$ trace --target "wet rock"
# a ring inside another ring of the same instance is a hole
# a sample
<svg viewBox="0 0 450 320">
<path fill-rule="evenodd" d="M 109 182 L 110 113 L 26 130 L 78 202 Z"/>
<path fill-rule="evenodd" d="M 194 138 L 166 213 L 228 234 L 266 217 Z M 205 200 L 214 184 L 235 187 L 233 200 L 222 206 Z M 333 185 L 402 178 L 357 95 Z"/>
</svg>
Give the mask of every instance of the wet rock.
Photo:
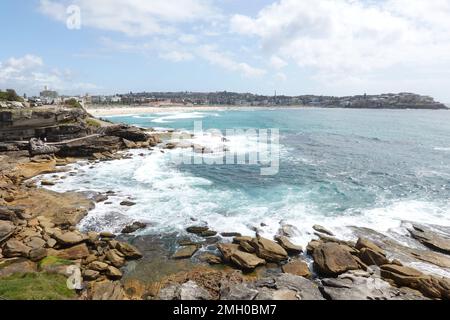
<svg viewBox="0 0 450 320">
<path fill-rule="evenodd" d="M 191 226 L 186 229 L 187 232 L 195 234 L 200 234 L 209 230 L 209 228 L 208 227 L 198 226 Z"/>
<path fill-rule="evenodd" d="M 95 196 L 94 195 L 93 200 L 97 203 L 98 203 L 106 201 L 109 199 L 108 196 L 100 194 L 99 194 Z"/>
<path fill-rule="evenodd" d="M 273 262 L 280 262 L 286 260 L 288 257 L 286 250 L 279 245 L 273 241 L 264 238 L 257 235 L 257 238 L 253 239 L 251 243 L 254 248 L 255 248 L 257 256 L 265 260 Z"/>
<path fill-rule="evenodd" d="M 296 255 L 302 253 L 303 249 L 302 247 L 294 244 L 286 237 L 284 236 L 276 236 L 275 239 L 288 253 L 289 254 Z"/>
<path fill-rule="evenodd" d="M 206 238 L 207 237 L 212 237 L 217 235 L 217 232 L 216 231 L 208 230 L 206 231 L 204 231 L 200 233 L 200 237 L 201 236 Z"/>
<path fill-rule="evenodd" d="M 2 255 L 8 258 L 17 257 L 28 257 L 28 255 L 32 248 L 29 247 L 25 245 L 21 242 L 20 241 L 13 239 L 9 239 L 4 245 L 2 249 Z"/>
<path fill-rule="evenodd" d="M 116 235 L 111 232 L 105 231 L 101 232 L 100 232 L 99 236 L 101 237 L 99 238 L 106 239 L 112 239 L 116 237 Z"/>
<path fill-rule="evenodd" d="M 109 265 L 106 263 L 99 261 L 92 261 L 88 266 L 88 268 L 92 270 L 101 272 L 106 271 Z"/>
<path fill-rule="evenodd" d="M 282 266 L 282 271 L 285 273 L 293 274 L 293 275 L 305 277 L 310 277 L 311 273 L 308 266 L 306 262 L 299 260 L 294 260 Z"/>
<path fill-rule="evenodd" d="M 231 261 L 231 257 L 234 251 L 239 250 L 239 245 L 235 244 L 229 244 L 221 243 L 217 245 L 218 249 L 219 249 L 223 256 L 223 260 L 226 262 L 230 262 Z"/>
<path fill-rule="evenodd" d="M 40 248 L 44 247 L 47 243 L 46 241 L 39 237 L 32 237 L 27 241 L 25 243 L 26 245 L 34 249 Z"/>
<path fill-rule="evenodd" d="M 409 230 L 411 236 L 429 248 L 436 251 L 447 254 L 450 254 L 450 239 L 444 236 L 430 230 L 428 230 L 421 226 L 417 225 L 413 225 L 414 230 Z"/>
<path fill-rule="evenodd" d="M 330 231 L 328 230 L 324 227 L 320 225 L 314 225 L 312 228 L 316 231 L 330 236 L 334 236 L 334 234 Z"/>
<path fill-rule="evenodd" d="M 372 251 L 382 254 L 384 254 L 384 250 L 382 249 L 377 245 L 373 242 L 368 239 L 360 237 L 360 239 L 359 237 L 355 246 L 356 249 L 361 250 L 365 248 L 369 249 Z"/>
<path fill-rule="evenodd" d="M 242 236 L 241 233 L 233 232 L 224 232 L 220 234 L 223 237 L 238 237 Z"/>
<path fill-rule="evenodd" d="M 323 244 L 323 242 L 319 240 L 311 240 L 308 244 L 306 248 L 308 254 L 312 254 L 315 250 L 316 249 L 322 244 Z"/>
<path fill-rule="evenodd" d="M 119 204 L 122 206 L 127 206 L 129 207 L 137 205 L 135 204 L 137 203 L 127 200 L 123 201 Z"/>
<path fill-rule="evenodd" d="M 278 233 L 278 235 L 287 237 L 291 238 L 296 236 L 300 234 L 300 231 L 295 226 L 288 224 L 283 224 L 279 230 Z"/>
<path fill-rule="evenodd" d="M 199 259 L 200 261 L 205 262 L 209 264 L 221 264 L 222 262 L 222 261 L 221 257 L 215 255 L 210 253 L 205 253 L 201 255 L 200 254 Z"/>
<path fill-rule="evenodd" d="M 54 186 L 56 183 L 54 181 L 46 180 L 42 180 L 41 183 L 42 186 Z"/>
<path fill-rule="evenodd" d="M 171 257 L 174 259 L 185 259 L 190 258 L 197 252 L 199 248 L 198 246 L 191 245 L 189 246 L 183 247 L 177 250 L 177 252 Z"/>
<path fill-rule="evenodd" d="M 132 224 L 125 227 L 121 232 L 122 233 L 126 234 L 130 234 L 135 232 L 141 229 L 143 229 L 147 227 L 147 225 L 146 223 L 138 222 L 133 222 Z"/>
<path fill-rule="evenodd" d="M 314 265 L 318 272 L 319 273 L 326 276 L 336 276 L 347 271 L 351 270 L 355 270 L 360 268 L 360 266 L 355 258 L 342 246 L 337 243 L 332 242 L 330 243 L 324 243 L 320 245 L 315 249 L 313 253 Z"/>
</svg>

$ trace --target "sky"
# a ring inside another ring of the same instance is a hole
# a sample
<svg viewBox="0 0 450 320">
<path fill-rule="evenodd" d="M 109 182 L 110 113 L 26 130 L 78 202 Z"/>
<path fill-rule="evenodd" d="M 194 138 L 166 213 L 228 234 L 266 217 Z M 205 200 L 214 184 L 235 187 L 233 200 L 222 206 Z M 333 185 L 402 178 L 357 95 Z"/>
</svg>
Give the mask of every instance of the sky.
<svg viewBox="0 0 450 320">
<path fill-rule="evenodd" d="M 0 5 L 0 22 L 2 33 L 0 49 L 0 89 L 15 88 L 19 93 L 36 94 L 46 86 L 63 94 L 109 94 L 148 91 L 233 91 L 272 95 L 276 90 L 278 94 L 295 95 L 310 94 L 343 96 L 366 93 L 413 92 L 432 96 L 442 102 L 450 103 L 450 0 L 215 0 L 1 0 Z"/>
</svg>

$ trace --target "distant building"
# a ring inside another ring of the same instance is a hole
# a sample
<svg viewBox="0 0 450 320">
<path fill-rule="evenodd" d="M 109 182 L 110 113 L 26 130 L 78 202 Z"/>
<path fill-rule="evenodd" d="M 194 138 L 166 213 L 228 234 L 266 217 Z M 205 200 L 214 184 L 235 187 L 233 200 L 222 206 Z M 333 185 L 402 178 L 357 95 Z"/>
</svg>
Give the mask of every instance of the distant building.
<svg viewBox="0 0 450 320">
<path fill-rule="evenodd" d="M 57 91 L 49 90 L 47 86 L 46 86 L 42 92 L 40 92 L 40 98 L 44 104 L 51 104 L 56 102 L 58 99 L 59 95 Z"/>
</svg>

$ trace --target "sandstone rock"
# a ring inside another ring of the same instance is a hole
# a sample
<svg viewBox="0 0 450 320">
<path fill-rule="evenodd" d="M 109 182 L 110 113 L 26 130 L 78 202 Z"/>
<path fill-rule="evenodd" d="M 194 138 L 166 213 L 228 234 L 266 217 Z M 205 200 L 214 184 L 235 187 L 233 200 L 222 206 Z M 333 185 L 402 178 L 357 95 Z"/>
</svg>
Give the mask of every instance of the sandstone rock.
<svg viewBox="0 0 450 320">
<path fill-rule="evenodd" d="M 234 251 L 238 250 L 239 249 L 239 245 L 235 244 L 229 244 L 221 243 L 217 245 L 218 249 L 219 249 L 223 256 L 223 260 L 226 262 L 230 262 L 231 261 L 231 257 Z"/>
<path fill-rule="evenodd" d="M 283 224 L 279 230 L 277 235 L 284 236 L 291 238 L 296 236 L 300 234 L 300 231 L 295 226 L 288 224 Z"/>
<path fill-rule="evenodd" d="M 232 254 L 231 253 L 230 261 L 240 268 L 246 270 L 252 270 L 256 268 L 256 267 L 260 265 L 264 265 L 266 262 L 265 260 L 261 259 L 256 256 L 252 254 L 248 253 L 238 250 L 234 250 Z"/>
<path fill-rule="evenodd" d="M 248 284 L 244 283 L 240 283 L 240 284 L 230 286 L 226 286 L 221 288 L 220 297 L 221 300 L 244 300 L 248 301 L 256 299 L 254 298 L 259 294 L 258 290 L 250 288 Z"/>
<path fill-rule="evenodd" d="M 125 260 L 123 254 L 121 254 L 118 250 L 114 249 L 110 250 L 106 253 L 106 259 L 108 259 L 114 267 L 119 268 L 123 267 L 125 264 Z"/>
<path fill-rule="evenodd" d="M 88 281 L 92 281 L 97 279 L 100 275 L 100 273 L 98 271 L 87 269 L 88 270 L 84 270 L 82 274 L 84 280 Z"/>
<path fill-rule="evenodd" d="M 427 297 L 435 299 L 450 299 L 450 280 L 446 278 L 439 278 L 424 274 L 417 270 L 409 267 L 394 265 L 385 265 L 381 267 L 381 276 L 385 279 L 391 280 L 398 286 L 403 286 L 411 288 L 420 292 Z"/>
<path fill-rule="evenodd" d="M 41 183 L 42 186 L 54 186 L 56 183 L 54 181 L 46 180 L 42 180 Z"/>
<path fill-rule="evenodd" d="M 92 261 L 88 266 L 88 268 L 92 270 L 101 272 L 106 271 L 109 266 L 108 264 L 100 261 Z"/>
<path fill-rule="evenodd" d="M 132 245 L 128 243 L 122 242 L 118 242 L 116 248 L 119 251 L 124 255 L 126 259 L 138 259 L 142 258 L 142 255 L 138 249 Z"/>
<path fill-rule="evenodd" d="M 276 236 L 275 239 L 289 254 L 293 254 L 294 255 L 302 253 L 303 249 L 302 247 L 294 244 L 286 237 L 284 236 Z"/>
<path fill-rule="evenodd" d="M 198 251 L 199 247 L 194 245 L 190 245 L 190 246 L 183 247 L 177 250 L 177 252 L 171 257 L 174 259 L 186 259 L 191 257 Z"/>
<path fill-rule="evenodd" d="M 116 236 L 116 235 L 112 233 L 107 231 L 103 231 L 102 233 L 101 231 L 99 235 L 101 239 L 102 237 L 102 239 L 105 238 L 109 239 L 117 237 Z"/>
<path fill-rule="evenodd" d="M 216 231 L 208 230 L 206 231 L 204 231 L 200 233 L 200 236 L 205 237 L 212 237 L 218 234 L 217 233 Z"/>
<path fill-rule="evenodd" d="M 316 248 L 317 249 L 322 243 L 323 245 L 323 242 L 319 240 L 311 240 L 308 244 L 306 248 L 308 254 L 312 254 Z"/>
<path fill-rule="evenodd" d="M 58 152 L 59 148 L 52 146 L 47 145 L 41 140 L 34 138 L 32 138 L 29 142 L 29 151 L 31 156 L 39 155 L 54 154 Z"/>
<path fill-rule="evenodd" d="M 205 262 L 211 264 L 220 264 L 222 263 L 222 259 L 219 257 L 213 254 L 209 253 L 205 253 L 200 256 L 199 255 L 199 260 L 203 262 Z"/>
<path fill-rule="evenodd" d="M 416 300 L 425 299 L 421 295 L 409 293 L 408 295 L 397 288 L 392 287 L 389 283 L 381 279 L 377 276 L 367 273 L 359 271 L 358 272 L 350 271 L 349 272 L 339 275 L 338 278 L 332 278 L 322 279 L 323 291 L 331 300 L 397 300 L 412 299 Z"/>
<path fill-rule="evenodd" d="M 108 266 L 108 268 L 106 270 L 106 274 L 110 279 L 115 280 L 121 279 L 123 275 L 121 271 L 115 267 L 113 266 Z"/>
<path fill-rule="evenodd" d="M 89 257 L 89 251 L 85 243 L 84 243 L 71 247 L 61 250 L 57 250 L 51 249 L 51 252 L 49 249 L 49 255 L 56 256 L 60 258 L 71 260 L 85 259 L 88 255 Z"/>
<path fill-rule="evenodd" d="M 8 258 L 17 257 L 28 257 L 29 251 L 30 253 L 31 248 L 25 245 L 21 242 L 17 240 L 13 239 L 9 239 L 4 245 L 2 249 L 2 255 Z"/>
<path fill-rule="evenodd" d="M 127 200 L 123 201 L 119 204 L 122 206 L 127 206 L 129 207 L 137 205 L 135 204 L 137 203 Z"/>
<path fill-rule="evenodd" d="M 0 243 L 1 243 L 11 237 L 14 233 L 16 229 L 16 228 L 13 223 L 13 222 L 8 221 L 4 221 L 0 220 Z"/>
<path fill-rule="evenodd" d="M 280 262 L 286 260 L 288 257 L 286 250 L 276 243 L 272 241 L 259 236 L 257 238 L 253 239 L 251 243 L 255 249 L 257 256 L 268 261 L 275 262 Z"/>
<path fill-rule="evenodd" d="M 304 261 L 298 260 L 294 260 L 282 266 L 282 272 L 292 274 L 298 276 L 307 277 L 307 278 L 311 276 L 311 273 L 308 266 Z"/>
<path fill-rule="evenodd" d="M 33 249 L 29 252 L 29 256 L 30 260 L 36 262 L 41 260 L 47 256 L 47 251 L 45 248 L 39 247 L 41 248 L 37 248 Z"/>
<path fill-rule="evenodd" d="M 89 295 L 92 300 L 124 300 L 125 296 L 124 290 L 120 282 L 116 281 L 104 281 L 100 282 L 91 282 L 89 288 Z"/>
<path fill-rule="evenodd" d="M 191 280 L 180 286 L 179 293 L 180 300 L 211 300 L 211 296 L 206 289 L 203 288 L 197 285 L 197 283 Z"/>
<path fill-rule="evenodd" d="M 14 274 L 21 273 L 23 274 L 28 273 L 32 273 L 37 272 L 37 264 L 29 260 L 22 258 L 15 258 L 13 259 L 2 262 L 0 262 L 0 278 L 9 276 Z"/>
<path fill-rule="evenodd" d="M 251 237 L 249 241 L 243 240 L 239 242 L 240 248 L 241 248 L 246 252 L 251 253 L 255 253 L 256 251 L 256 249 L 252 246 L 251 242 L 252 240 Z"/>
<path fill-rule="evenodd" d="M 143 229 L 147 227 L 147 225 L 146 223 L 138 222 L 133 222 L 132 224 L 125 227 L 121 232 L 121 233 L 128 234 L 133 233 L 141 229 Z"/>
<path fill-rule="evenodd" d="M 423 227 L 417 225 L 413 225 L 414 230 L 409 230 L 409 231 L 413 238 L 414 238 L 420 242 L 424 245 L 432 249 L 433 250 L 447 254 L 450 254 L 450 238 L 445 237 L 438 234 L 429 230 L 427 230 Z"/>
<path fill-rule="evenodd" d="M 78 244 L 87 240 L 86 236 L 78 232 L 68 232 L 64 233 L 57 231 L 52 235 L 55 240 L 59 243 L 64 246 L 72 246 Z"/>
<path fill-rule="evenodd" d="M 46 244 L 47 242 L 41 238 L 39 237 L 32 237 L 25 242 L 27 246 L 28 246 L 34 249 L 41 248 L 43 248 Z"/>
<path fill-rule="evenodd" d="M 324 227 L 320 225 L 314 225 L 312 228 L 316 231 L 330 236 L 334 236 L 334 234 L 330 231 L 328 230 Z"/>
<path fill-rule="evenodd" d="M 356 249 L 361 250 L 364 248 L 366 248 L 371 249 L 371 250 L 380 254 L 384 255 L 384 251 L 377 245 L 368 239 L 360 237 L 360 239 L 359 237 L 355 246 Z"/>
<path fill-rule="evenodd" d="M 330 242 L 332 243 L 324 243 L 320 245 L 315 249 L 313 253 L 314 265 L 318 272 L 319 273 L 326 276 L 336 276 L 347 271 L 351 270 L 355 270 L 360 268 L 360 266 L 353 256 L 344 248 L 340 245 L 336 243 Z"/>
<path fill-rule="evenodd" d="M 369 265 L 367 266 L 374 265 L 381 266 L 389 263 L 389 261 L 384 254 L 381 253 L 377 251 L 373 251 L 372 249 L 368 248 L 362 248 L 359 254 L 359 257 L 364 264 Z"/>
</svg>

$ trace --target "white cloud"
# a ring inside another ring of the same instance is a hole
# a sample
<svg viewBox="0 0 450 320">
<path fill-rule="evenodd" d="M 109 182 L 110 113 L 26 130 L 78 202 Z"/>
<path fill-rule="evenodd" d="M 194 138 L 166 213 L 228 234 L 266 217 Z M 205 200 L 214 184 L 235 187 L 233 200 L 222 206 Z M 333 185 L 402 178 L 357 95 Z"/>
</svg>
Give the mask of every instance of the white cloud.
<svg viewBox="0 0 450 320">
<path fill-rule="evenodd" d="M 250 66 L 249 64 L 242 62 L 238 62 L 236 61 L 228 55 L 220 51 L 213 46 L 209 45 L 204 45 L 199 47 L 197 51 L 198 55 L 212 64 L 220 67 L 229 71 L 239 72 L 241 74 L 246 77 L 258 77 L 262 76 L 266 74 L 266 70 Z"/>
<path fill-rule="evenodd" d="M 48 86 L 54 89 L 73 92 L 79 90 L 88 90 L 99 89 L 96 85 L 84 82 L 78 82 L 73 79 L 72 71 L 68 70 L 50 69 L 46 67 L 41 57 L 29 54 L 18 58 L 12 57 L 3 62 L 0 62 L 0 86 L 7 88 L 14 88 L 23 91 L 36 93 L 45 86 Z"/>
<path fill-rule="evenodd" d="M 279 57 L 274 55 L 275 56 L 272 56 L 270 60 L 270 64 L 273 68 L 277 69 L 281 69 L 287 66 L 288 64 L 288 63 Z"/>
<path fill-rule="evenodd" d="M 142 36 L 156 34 L 163 34 L 174 33 L 177 24 L 190 23 L 196 21 L 208 21 L 219 17 L 218 13 L 211 4 L 209 0 L 100 0 L 93 1 L 91 0 L 66 0 L 62 1 L 48 0 L 40 0 L 40 11 L 45 14 L 61 22 L 65 22 L 67 17 L 66 12 L 66 8 L 70 5 L 77 5 L 81 10 L 81 27 L 91 27 L 103 30 L 120 32 L 132 36 Z"/>
<path fill-rule="evenodd" d="M 361 76 L 376 71 L 398 66 L 416 68 L 439 69 L 445 68 L 450 69 L 450 0 L 386 0 L 375 2 L 359 0 L 319 0 L 315 1 L 305 0 L 281 0 L 262 9 L 256 17 L 234 15 L 230 22 L 232 32 L 258 38 L 265 54 L 275 55 L 284 60 L 294 60 L 299 67 L 312 67 L 320 73 L 338 76 Z M 275 58 L 271 65 L 278 64 Z"/>
</svg>

